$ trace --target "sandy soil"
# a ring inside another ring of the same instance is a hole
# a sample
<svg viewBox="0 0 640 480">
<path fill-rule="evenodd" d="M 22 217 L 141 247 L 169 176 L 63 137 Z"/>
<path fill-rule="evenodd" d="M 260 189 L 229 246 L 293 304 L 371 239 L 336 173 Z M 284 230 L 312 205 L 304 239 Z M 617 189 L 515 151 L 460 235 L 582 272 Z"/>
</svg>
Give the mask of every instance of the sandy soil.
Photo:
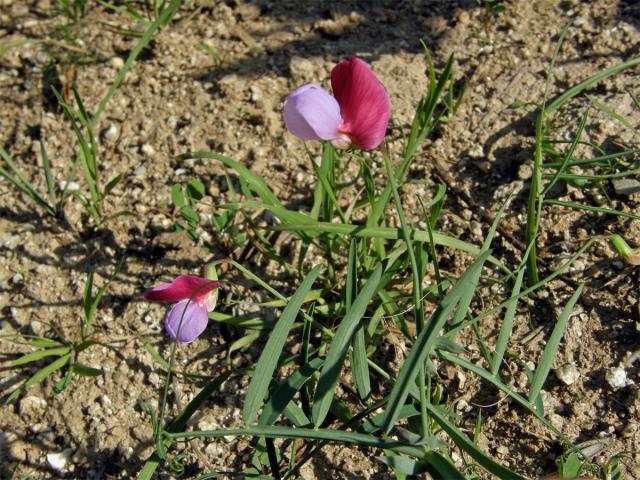
<svg viewBox="0 0 640 480">
<path fill-rule="evenodd" d="M 49 218 L 3 181 L 0 185 L 0 333 L 51 334 L 54 328 L 76 336 L 82 311 L 81 299 L 87 273 L 94 270 L 98 284 L 110 275 L 117 260 L 126 255 L 125 266 L 109 289 L 97 318 L 102 340 L 114 348 L 96 346 L 83 352 L 83 362 L 104 372 L 100 377 L 79 379 L 57 396 L 51 392 L 59 375 L 31 388 L 13 404 L 0 406 L 0 461 L 4 469 L 32 478 L 129 478 L 153 449 L 149 416 L 139 407 L 139 399 L 156 405 L 163 382 L 162 369 L 142 346 L 144 338 L 165 356 L 169 346 L 160 326 L 165 308 L 141 300 L 144 288 L 182 272 L 197 273 L 204 261 L 230 254 L 222 250 L 213 252 L 172 229 L 175 215 L 170 204 L 171 185 L 198 178 L 206 185 L 207 201 L 215 204 L 227 197 L 221 165 L 203 161 L 176 162 L 174 155 L 195 149 L 225 153 L 266 178 L 276 195 L 301 209 L 309 209 L 314 178 L 300 141 L 285 131 L 281 113 L 283 99 L 294 86 L 310 81 L 326 85 L 335 62 L 353 53 L 368 61 L 389 91 L 393 107 L 392 145 L 399 144 L 397 127 L 408 124 L 427 80 L 420 39 L 430 48 L 439 67 L 454 53 L 456 79 L 469 81 L 461 109 L 430 138 L 411 169 L 413 184 L 404 190 L 408 211 L 418 212 L 415 198 L 437 181 L 448 186 L 447 206 L 438 229 L 478 245 L 495 213 L 511 192 L 516 193 L 493 252 L 512 266 L 522 255 L 536 103 L 542 99 L 546 72 L 558 34 L 569 20 L 574 21 L 558 58 L 552 96 L 600 70 L 640 55 L 640 11 L 635 1 L 513 0 L 504 14 L 492 16 L 474 1 L 348 1 L 331 3 L 308 0 L 221 2 L 203 1 L 184 7 L 148 46 L 111 101 L 98 126 L 101 170 L 107 178 L 122 173 L 123 179 L 106 201 L 107 211 L 131 210 L 134 216 L 119 217 L 96 229 L 77 202 L 67 202 L 65 224 Z M 637 351 L 640 346 L 638 271 L 619 262 L 605 241 L 599 241 L 569 271 L 519 310 L 511 351 L 516 359 L 536 359 L 561 308 L 578 283 L 587 283 L 553 366 L 557 369 L 545 386 L 546 416 L 575 443 L 595 441 L 594 460 L 600 464 L 621 453 L 628 478 L 640 478 L 640 398 Z M 65 178 L 76 150 L 74 135 L 51 96 L 52 80 L 64 88 L 74 81 L 89 110 L 93 112 L 136 40 L 109 28 L 109 24 L 141 29 L 128 17 L 91 2 L 88 17 L 69 28 L 54 12 L 54 1 L 0 0 L 0 42 L 37 38 L 68 42 L 73 50 L 54 42 L 25 44 L 0 56 L 0 143 L 42 190 L 40 143 L 45 143 L 59 182 Z M 442 364 L 442 383 L 470 432 L 480 410 L 485 421 L 479 445 L 498 460 L 531 477 L 552 473 L 563 447 L 556 437 L 511 403 L 478 382 Z M 539 253 L 542 272 L 550 273 L 591 236 L 619 233 L 630 239 L 640 238 L 640 222 L 553 207 L 546 210 Z M 302 470 L 303 478 L 394 478 L 368 450 L 327 447 Z M 249 439 L 184 444 L 186 479 L 216 468 L 242 470 L 252 458 Z M 178 349 L 177 368 L 212 375 L 225 366 L 228 348 L 243 332 L 210 324 L 205 336 L 187 349 Z M 192 422 L 199 429 L 241 426 L 242 381 L 231 381 Z M 640 126 L 640 115 L 626 91 L 640 92 L 639 69 L 617 75 L 589 93 Z M 637 144 L 638 136 L 592 107 L 586 137 L 596 145 Z M 2 340 L 1 385 L 5 393 L 35 370 L 8 366 L 26 347 Z M 235 314 L 250 311 L 260 295 L 231 275 L 224 280 L 222 306 L 242 295 L 246 304 L 229 307 Z M 581 98 L 556 118 L 557 137 L 574 134 L 588 101 Z M 172 387 L 170 415 L 176 414 L 198 390 L 198 382 L 178 382 Z M 607 200 L 602 191 L 567 188 L 556 193 L 561 198 L 595 204 Z M 604 188 L 616 209 L 638 213 L 640 196 L 616 194 L 608 183 Z M 443 269 L 458 274 L 470 259 L 455 252 L 443 252 Z M 625 368 L 628 385 L 614 390 L 605 379 L 611 367 Z M 49 467 L 45 455 L 68 450 L 70 457 L 61 472 Z M 480 331 L 494 342 L 499 316 L 482 322 Z M 233 353 L 237 365 L 250 364 L 258 350 L 254 348 Z M 514 359 L 512 384 L 520 389 L 526 386 L 526 375 Z M 479 291 L 487 303 L 503 292 L 488 285 Z M 576 378 L 569 386 L 562 381 L 563 372 L 574 367 Z M 481 358 L 476 344 L 469 336 L 470 359 Z M 218 53 L 219 62 L 197 47 L 203 43 Z M 275 286 L 286 288 L 287 278 L 274 276 Z M 256 268 L 268 272 L 268 263 L 258 259 Z"/>
</svg>

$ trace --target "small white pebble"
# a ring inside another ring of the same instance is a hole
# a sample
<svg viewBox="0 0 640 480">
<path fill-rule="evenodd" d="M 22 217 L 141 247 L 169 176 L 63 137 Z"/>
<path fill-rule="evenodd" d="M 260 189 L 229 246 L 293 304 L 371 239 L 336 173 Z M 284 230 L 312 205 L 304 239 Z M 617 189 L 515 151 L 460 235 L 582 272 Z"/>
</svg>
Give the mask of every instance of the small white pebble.
<svg viewBox="0 0 640 480">
<path fill-rule="evenodd" d="M 119 133 L 117 128 L 115 125 L 111 124 L 108 128 L 103 131 L 103 140 L 108 143 L 113 143 L 118 139 L 118 135 Z"/>
<path fill-rule="evenodd" d="M 73 449 L 69 448 L 57 453 L 51 453 L 46 455 L 46 459 L 49 466 L 53 469 L 57 471 L 62 471 L 65 466 L 67 461 L 73 452 Z"/>
<path fill-rule="evenodd" d="M 577 369 L 573 364 L 568 363 L 555 370 L 555 373 L 559 380 L 560 380 L 566 385 L 571 385 L 577 381 L 579 377 L 579 373 Z"/>
<path fill-rule="evenodd" d="M 493 46 L 491 45 L 486 45 L 482 47 L 481 47 L 479 51 L 479 53 L 483 54 L 487 54 L 492 53 L 493 49 Z"/>
<path fill-rule="evenodd" d="M 60 180 L 59 185 L 60 190 L 64 190 L 66 188 L 67 191 L 77 191 L 81 188 L 77 182 L 70 181 L 72 182 L 61 181 Z"/>
<path fill-rule="evenodd" d="M 120 69 L 124 66 L 124 61 L 121 57 L 117 56 L 111 58 L 111 66 L 115 69 L 119 70 Z"/>
<path fill-rule="evenodd" d="M 627 382 L 627 375 L 625 369 L 621 367 L 613 367 L 608 369 L 606 373 L 605 378 L 608 384 L 614 389 L 622 388 L 626 386 Z"/>
<path fill-rule="evenodd" d="M 484 155 L 484 150 L 482 146 L 478 144 L 469 149 L 468 153 L 469 157 L 476 159 L 484 158 L 485 154 Z"/>
<path fill-rule="evenodd" d="M 149 144 L 144 144 L 143 146 L 142 144 L 141 150 L 143 154 L 150 157 L 156 154 L 154 147 Z"/>
</svg>

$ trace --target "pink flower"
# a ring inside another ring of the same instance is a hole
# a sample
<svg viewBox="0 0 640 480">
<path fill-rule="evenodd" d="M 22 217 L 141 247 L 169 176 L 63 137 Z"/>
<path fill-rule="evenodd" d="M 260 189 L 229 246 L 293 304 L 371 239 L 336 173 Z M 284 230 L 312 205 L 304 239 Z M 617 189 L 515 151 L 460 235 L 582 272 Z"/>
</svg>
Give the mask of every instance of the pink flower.
<svg viewBox="0 0 640 480">
<path fill-rule="evenodd" d="M 160 284 L 144 294 L 144 298 L 154 301 L 167 302 L 177 302 L 166 315 L 164 321 L 165 328 L 170 337 L 180 343 L 191 343 L 201 335 L 208 323 L 208 313 L 215 308 L 216 298 L 212 291 L 220 287 L 218 282 L 199 277 L 187 275 L 180 275 L 173 282 Z"/>
<path fill-rule="evenodd" d="M 291 133 L 304 140 L 330 140 L 333 145 L 339 148 L 345 148 L 352 144 L 367 150 L 377 148 L 384 138 L 391 111 L 391 107 L 388 95 L 368 64 L 353 56 L 350 60 L 343 61 L 334 67 L 331 74 L 331 80 L 334 97 L 316 84 L 306 84 L 293 91 L 286 99 L 284 105 L 284 117 L 287 128 Z"/>
</svg>

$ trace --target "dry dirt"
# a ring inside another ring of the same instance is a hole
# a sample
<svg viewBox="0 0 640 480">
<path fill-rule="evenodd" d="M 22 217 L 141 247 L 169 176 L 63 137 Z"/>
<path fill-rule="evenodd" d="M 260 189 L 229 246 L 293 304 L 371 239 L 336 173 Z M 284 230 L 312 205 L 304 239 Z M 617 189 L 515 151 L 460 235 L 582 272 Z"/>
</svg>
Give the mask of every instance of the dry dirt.
<svg viewBox="0 0 640 480">
<path fill-rule="evenodd" d="M 81 299 L 87 272 L 96 271 L 98 283 L 108 277 L 118 259 L 126 255 L 125 267 L 108 290 L 96 320 L 107 346 L 93 346 L 82 355 L 85 364 L 103 370 L 102 377 L 79 379 L 57 396 L 51 392 L 57 376 L 29 389 L 17 402 L 0 406 L 0 465 L 20 478 L 130 478 L 153 449 L 149 417 L 139 408 L 138 399 L 157 404 L 163 381 L 162 370 L 141 344 L 145 338 L 165 356 L 169 345 L 161 329 L 164 307 L 142 301 L 144 288 L 180 273 L 196 273 L 204 262 L 221 257 L 174 231 L 170 194 L 172 184 L 198 178 L 206 185 L 209 203 L 219 203 L 225 192 L 221 165 L 205 161 L 176 162 L 174 155 L 193 150 L 215 151 L 235 158 L 266 178 L 273 191 L 289 205 L 309 209 L 314 178 L 300 141 L 285 131 L 281 113 L 283 99 L 294 86 L 313 80 L 326 86 L 333 64 L 354 53 L 369 62 L 391 95 L 394 127 L 407 125 L 426 84 L 422 39 L 431 50 L 438 66 L 455 53 L 455 77 L 469 84 L 461 109 L 429 139 L 410 173 L 416 183 L 404 190 L 408 210 L 436 182 L 448 184 L 447 207 L 438 229 L 478 245 L 497 209 L 511 192 L 516 193 L 493 252 L 511 266 L 521 257 L 536 104 L 542 98 L 546 71 L 559 33 L 568 21 L 574 21 L 558 58 L 552 96 L 600 70 L 640 55 L 640 9 L 634 0 L 513 0 L 502 15 L 491 16 L 474 1 L 396 0 L 326 2 L 304 1 L 189 2 L 149 45 L 111 101 L 99 123 L 100 169 L 106 177 L 125 176 L 105 203 L 110 212 L 128 209 L 136 215 L 120 217 L 94 229 L 77 202 L 66 203 L 66 225 L 50 219 L 4 181 L 0 185 L 0 334 L 50 334 L 53 327 L 76 336 L 82 310 Z M 574 442 L 597 441 L 595 461 L 601 464 L 621 453 L 628 478 L 640 478 L 639 362 L 631 357 L 640 347 L 638 270 L 620 263 L 605 241 L 599 241 L 560 279 L 518 312 L 512 352 L 526 361 L 538 358 L 559 311 L 579 282 L 587 283 L 553 366 L 574 365 L 578 380 L 567 386 L 553 373 L 544 387 L 547 417 Z M 136 40 L 107 26 L 142 28 L 125 15 L 114 13 L 91 1 L 88 17 L 64 31 L 65 19 L 55 16 L 53 0 L 0 0 L 0 42 L 32 38 L 64 39 L 74 50 L 50 42 L 26 44 L 0 56 L 0 143 L 42 190 L 40 142 L 45 143 L 59 182 L 64 179 L 76 150 L 74 135 L 51 96 L 51 61 L 63 88 L 73 80 L 88 109 L 93 112 Z M 563 448 L 553 434 L 489 388 L 442 365 L 443 384 L 470 432 L 480 410 L 484 421 L 480 445 L 499 461 L 532 478 L 552 472 Z M 539 255 L 543 272 L 549 273 L 593 235 L 620 233 L 630 240 L 640 238 L 640 222 L 554 207 L 545 212 Z M 302 472 L 303 478 L 394 478 L 367 450 L 329 447 L 315 457 Z M 195 441 L 185 450 L 186 478 L 215 469 L 242 470 L 250 459 L 250 440 Z M 189 347 L 178 349 L 177 368 L 212 375 L 224 368 L 228 348 L 243 332 L 210 324 L 205 336 Z M 197 429 L 241 426 L 242 381 L 226 383 L 192 422 Z M 637 68 L 606 81 L 591 94 L 640 126 L 640 112 L 632 105 L 627 90 L 640 94 L 640 73 Z M 595 144 L 638 143 L 637 136 L 593 108 L 586 136 Z M 1 385 L 5 393 L 34 370 L 8 366 L 26 347 L 2 340 Z M 557 118 L 560 135 L 574 133 L 587 101 L 581 100 Z M 171 389 L 171 416 L 198 390 L 199 383 L 179 382 Z M 603 201 L 602 192 L 570 188 L 558 193 L 562 198 L 596 204 Z M 604 186 L 616 208 L 638 214 L 638 195 L 616 195 L 609 184 Z M 614 390 L 604 379 L 609 368 L 625 367 L 628 385 Z M 44 456 L 67 449 L 72 455 L 62 471 L 51 470 Z M 445 251 L 444 269 L 455 275 L 468 261 L 468 257 Z M 222 305 L 238 298 L 238 278 L 225 278 Z M 479 329 L 493 342 L 500 317 L 484 320 Z M 238 365 L 247 365 L 255 356 L 254 349 L 233 354 Z M 249 312 L 259 297 L 247 292 L 237 308 Z M 526 389 L 526 378 L 515 361 L 512 384 Z M 220 54 L 219 63 L 196 46 L 202 42 Z M 500 291 L 488 286 L 480 292 L 489 303 Z M 480 359 L 477 345 L 469 338 L 470 359 Z M 287 278 L 275 278 L 275 285 L 286 288 Z M 395 127 L 392 146 L 401 142 Z"/>
</svg>

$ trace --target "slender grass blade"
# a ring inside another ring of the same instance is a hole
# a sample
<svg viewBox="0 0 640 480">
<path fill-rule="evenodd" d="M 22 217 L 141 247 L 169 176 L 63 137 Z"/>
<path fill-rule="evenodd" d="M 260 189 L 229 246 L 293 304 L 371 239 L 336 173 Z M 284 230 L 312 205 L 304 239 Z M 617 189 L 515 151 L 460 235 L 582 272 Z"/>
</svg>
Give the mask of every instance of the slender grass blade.
<svg viewBox="0 0 640 480">
<path fill-rule="evenodd" d="M 280 356 L 287 338 L 306 296 L 320 272 L 320 266 L 316 266 L 306 277 L 291 299 L 274 328 L 259 358 L 251 381 L 249 385 L 243 408 L 243 418 L 246 423 L 252 423 L 266 395 Z"/>
</svg>

